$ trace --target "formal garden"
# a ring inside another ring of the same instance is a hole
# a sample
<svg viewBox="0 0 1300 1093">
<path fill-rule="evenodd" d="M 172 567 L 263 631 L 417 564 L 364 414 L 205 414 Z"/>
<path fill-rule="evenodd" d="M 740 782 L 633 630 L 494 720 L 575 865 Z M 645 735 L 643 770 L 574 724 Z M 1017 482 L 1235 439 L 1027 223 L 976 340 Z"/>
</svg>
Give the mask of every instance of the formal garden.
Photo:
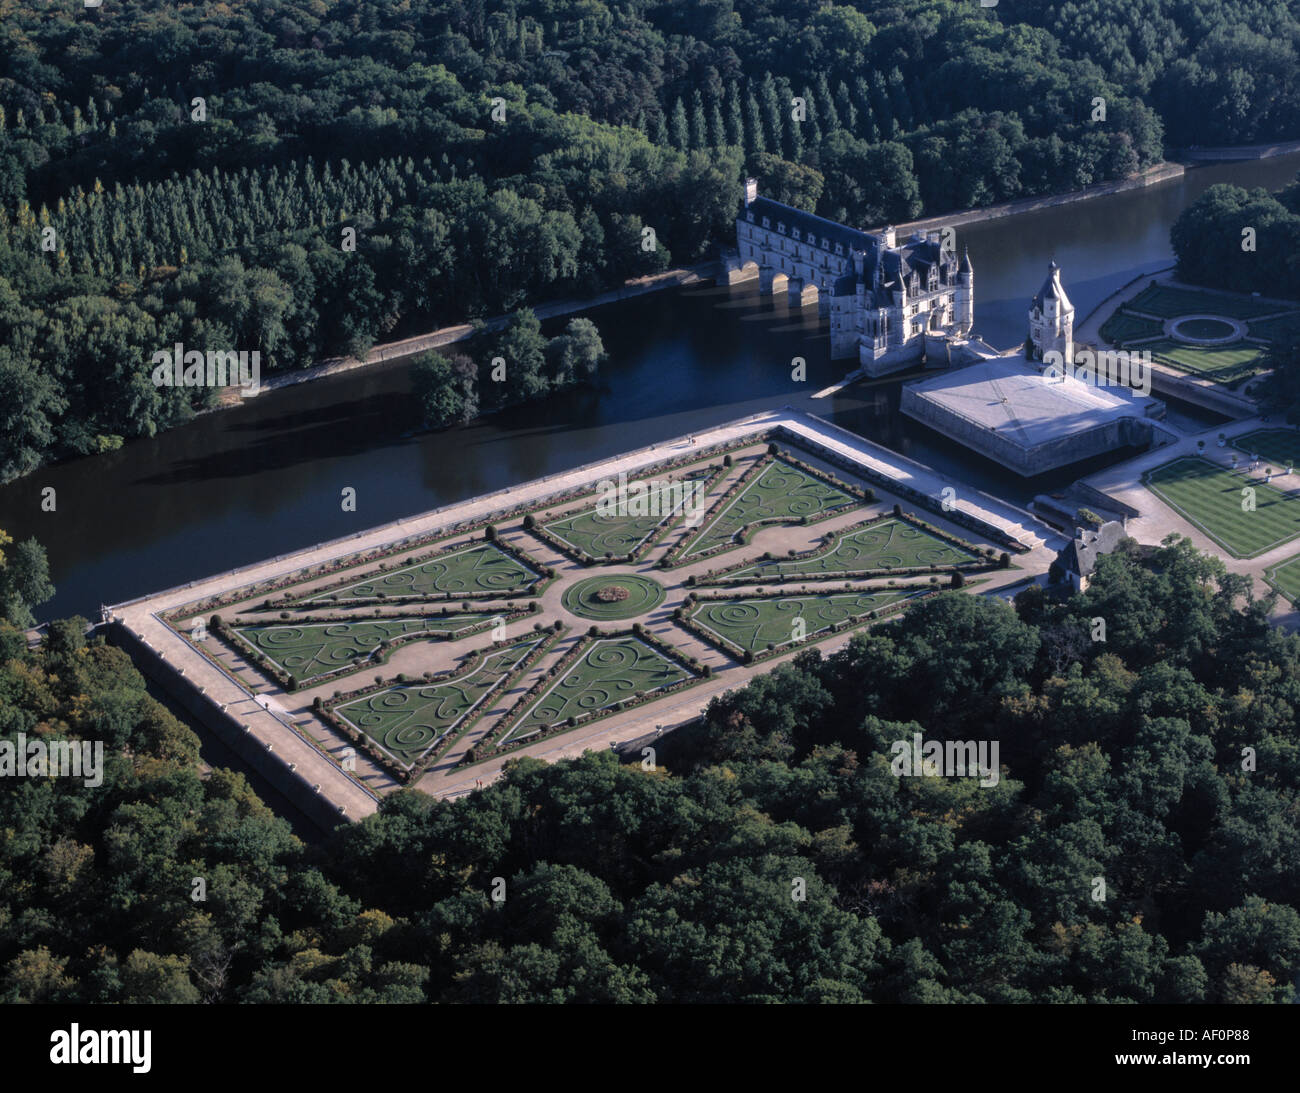
<svg viewBox="0 0 1300 1093">
<path fill-rule="evenodd" d="M 1295 607 L 1300 607 L 1300 553 L 1270 568 L 1265 575 L 1266 582 L 1281 594 Z"/>
<path fill-rule="evenodd" d="M 1290 428 L 1261 428 L 1234 438 L 1231 445 L 1251 459 L 1256 456 L 1278 468 L 1294 467 L 1300 460 L 1300 429 Z"/>
<path fill-rule="evenodd" d="M 1176 459 L 1146 472 L 1143 477 L 1144 484 L 1163 501 L 1235 557 L 1252 558 L 1300 536 L 1300 495 L 1290 495 L 1266 482 L 1264 474 L 1245 465 L 1237 470 L 1226 468 L 1201 457 L 1189 456 Z"/>
<path fill-rule="evenodd" d="M 359 749 L 400 783 L 477 762 L 662 699 L 730 672 L 742 680 L 746 666 L 885 617 L 916 599 L 1010 565 L 1009 556 L 877 499 L 870 485 L 809 451 L 750 440 L 665 461 L 632 479 L 602 480 L 430 536 L 407 538 L 225 593 L 168 619 L 219 667 L 254 694 L 272 694 L 299 726 L 318 722 Z"/>
<path fill-rule="evenodd" d="M 1290 305 L 1259 298 L 1157 283 L 1153 283 L 1116 309 L 1100 328 L 1100 337 L 1114 347 L 1132 351 L 1149 351 L 1155 361 L 1232 387 L 1262 371 L 1261 356 L 1274 340 L 1300 326 L 1300 312 Z"/>
</svg>

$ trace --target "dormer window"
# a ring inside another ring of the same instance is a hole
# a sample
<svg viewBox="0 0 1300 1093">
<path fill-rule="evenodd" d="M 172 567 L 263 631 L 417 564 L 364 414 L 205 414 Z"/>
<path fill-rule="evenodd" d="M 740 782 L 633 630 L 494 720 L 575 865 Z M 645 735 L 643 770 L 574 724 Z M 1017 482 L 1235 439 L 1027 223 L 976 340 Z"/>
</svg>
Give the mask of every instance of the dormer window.
<svg viewBox="0 0 1300 1093">
<path fill-rule="evenodd" d="M 800 231 L 797 227 L 792 230 L 792 235 L 795 240 L 800 240 Z"/>
<path fill-rule="evenodd" d="M 747 220 L 752 223 L 756 220 L 753 212 L 749 211 L 746 215 L 747 215 Z"/>
<path fill-rule="evenodd" d="M 786 233 L 786 225 L 782 222 L 778 224 L 778 230 L 780 234 L 785 235 Z"/>
<path fill-rule="evenodd" d="M 767 216 L 762 219 L 762 226 L 766 229 L 770 229 L 770 220 Z"/>
</svg>

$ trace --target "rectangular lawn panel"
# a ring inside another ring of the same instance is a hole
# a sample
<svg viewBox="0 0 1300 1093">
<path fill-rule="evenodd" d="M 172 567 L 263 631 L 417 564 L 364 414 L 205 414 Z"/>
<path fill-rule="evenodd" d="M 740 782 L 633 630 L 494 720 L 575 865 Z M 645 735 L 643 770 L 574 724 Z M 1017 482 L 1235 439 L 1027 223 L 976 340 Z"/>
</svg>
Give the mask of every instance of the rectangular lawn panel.
<svg viewBox="0 0 1300 1093">
<path fill-rule="evenodd" d="M 1129 313 L 1121 308 L 1112 314 L 1100 330 L 1102 338 L 1114 344 L 1122 344 L 1134 339 L 1153 337 L 1160 337 L 1163 333 L 1163 325 L 1157 321 Z"/>
<path fill-rule="evenodd" d="M 1300 606 L 1300 553 L 1272 567 L 1266 574 L 1266 579 L 1271 586 L 1275 588 L 1288 600 L 1295 606 Z"/>
<path fill-rule="evenodd" d="M 1256 478 L 1230 472 L 1200 457 L 1185 457 L 1156 468 L 1144 475 L 1144 481 L 1149 489 L 1211 538 L 1237 557 L 1254 557 L 1300 535 L 1300 496 L 1289 496 Z M 1243 511 L 1243 488 L 1249 486 L 1255 490 L 1255 510 Z"/>
<path fill-rule="evenodd" d="M 1191 314 L 1217 314 L 1239 319 L 1247 319 L 1284 310 L 1284 306 L 1244 296 L 1227 295 L 1173 287 L 1161 284 L 1148 287 L 1126 303 L 1125 309 L 1156 315 L 1165 319 Z"/>
<path fill-rule="evenodd" d="M 317 602 L 417 595 L 438 596 L 446 595 L 487 594 L 505 595 L 526 591 L 542 575 L 488 542 L 466 547 L 417 564 L 385 572 L 325 593 L 307 597 L 305 602 Z"/>
<path fill-rule="evenodd" d="M 830 551 L 813 558 L 762 561 L 728 574 L 728 579 L 752 575 L 757 580 L 783 575 L 818 577 L 890 567 L 905 568 L 938 565 L 949 567 L 979 561 L 978 556 L 943 540 L 902 520 L 890 519 L 840 536 Z"/>
<path fill-rule="evenodd" d="M 1258 364 L 1261 353 L 1260 347 L 1253 344 L 1240 342 L 1218 347 L 1197 347 L 1167 338 L 1156 342 L 1144 343 L 1138 349 L 1150 352 L 1159 361 L 1219 382 L 1228 383 L 1255 374 L 1261 370 Z"/>
<path fill-rule="evenodd" d="M 302 683 L 336 670 L 348 667 L 359 658 L 367 656 L 383 641 L 418 633 L 440 636 L 453 636 L 495 616 L 487 613 L 464 613 L 443 616 L 381 621 L 356 621 L 316 624 L 284 624 L 237 627 L 237 633 L 286 672 L 293 675 Z"/>
<path fill-rule="evenodd" d="M 501 744 L 515 741 L 564 722 L 571 716 L 576 717 L 605 709 L 621 701 L 662 689 L 690 677 L 690 672 L 646 643 L 629 636 L 595 640 L 559 680 L 539 696 L 528 711 L 514 724 L 501 740 Z"/>
<path fill-rule="evenodd" d="M 333 711 L 405 765 L 411 765 L 449 733 L 465 724 L 467 718 L 490 692 L 519 664 L 541 638 L 518 643 L 487 654 L 469 671 L 461 676 L 430 683 L 394 686 L 336 706 Z"/>
<path fill-rule="evenodd" d="M 681 481 L 659 481 L 641 484 L 634 482 L 628 483 L 630 496 L 623 512 L 604 512 L 597 506 L 582 512 L 543 524 L 547 532 L 578 550 L 596 558 L 607 555 L 624 556 L 636 550 L 661 526 L 673 518 L 683 507 L 682 485 L 692 486 L 708 477 L 704 474 L 691 476 Z M 631 492 L 643 485 L 646 493 Z"/>
<path fill-rule="evenodd" d="M 777 648 L 795 641 L 795 619 L 802 619 L 805 638 L 826 630 L 833 624 L 844 622 L 886 607 L 901 600 L 929 592 L 927 587 L 815 595 L 709 600 L 700 603 L 690 617 L 695 624 L 742 649 L 758 653 L 771 644 Z"/>
<path fill-rule="evenodd" d="M 1279 315 L 1269 319 L 1252 321 L 1247 326 L 1249 336 L 1272 342 L 1300 332 L 1300 314 L 1293 313 L 1284 315 Z"/>
<path fill-rule="evenodd" d="M 1230 441 L 1232 447 L 1248 455 L 1258 454 L 1266 462 L 1278 465 L 1282 469 L 1289 463 L 1295 464 L 1300 463 L 1300 430 L 1273 428 L 1265 428 L 1252 431 Z"/>
<path fill-rule="evenodd" d="M 774 459 L 734 497 L 699 531 L 681 557 L 688 558 L 734 540 L 737 533 L 760 521 L 798 523 L 804 516 L 815 519 L 858 505 L 859 500 L 846 492 L 816 478 L 780 459 Z"/>
</svg>

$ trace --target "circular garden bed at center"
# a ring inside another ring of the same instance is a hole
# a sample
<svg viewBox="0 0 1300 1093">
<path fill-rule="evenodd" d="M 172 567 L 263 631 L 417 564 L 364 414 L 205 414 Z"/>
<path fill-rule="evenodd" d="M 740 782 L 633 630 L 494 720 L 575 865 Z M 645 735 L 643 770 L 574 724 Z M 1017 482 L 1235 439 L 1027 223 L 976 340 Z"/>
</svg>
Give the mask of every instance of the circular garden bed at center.
<svg viewBox="0 0 1300 1093">
<path fill-rule="evenodd" d="M 645 613 L 660 605 L 666 597 L 665 589 L 657 582 L 647 577 L 629 574 L 618 576 L 598 576 L 576 582 L 564 591 L 562 598 L 563 607 L 572 614 L 597 621 L 604 621 L 628 619 Z"/>
<path fill-rule="evenodd" d="M 1233 323 L 1217 318 L 1199 316 L 1175 320 L 1171 331 L 1175 337 L 1193 344 L 1208 342 L 1221 342 L 1236 340 L 1239 336 L 1237 327 Z"/>
</svg>

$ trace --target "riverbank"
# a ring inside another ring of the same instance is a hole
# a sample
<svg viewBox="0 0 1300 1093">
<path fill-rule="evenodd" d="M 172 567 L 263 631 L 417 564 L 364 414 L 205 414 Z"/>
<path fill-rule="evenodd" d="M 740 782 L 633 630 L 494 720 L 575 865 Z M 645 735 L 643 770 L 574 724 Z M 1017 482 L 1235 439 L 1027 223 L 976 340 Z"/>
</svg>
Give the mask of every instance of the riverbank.
<svg viewBox="0 0 1300 1093">
<path fill-rule="evenodd" d="M 930 217 L 894 226 L 901 238 L 906 232 L 935 230 L 944 227 L 957 227 L 979 222 L 1028 213 L 1152 186 L 1181 178 L 1187 169 L 1180 163 L 1160 162 L 1129 178 L 1096 184 L 1077 190 L 1064 193 L 1021 199 L 959 213 Z"/>
<path fill-rule="evenodd" d="M 373 347 L 364 359 L 352 357 L 330 358 L 308 369 L 275 375 L 262 384 L 259 394 L 415 355 L 466 339 L 477 332 L 473 324 L 463 323 Z M 713 279 L 717 273 L 717 260 L 707 262 L 625 282 L 623 286 L 590 298 L 562 300 L 536 306 L 532 309 L 541 321 L 585 311 L 596 306 L 633 298 L 654 292 Z M 225 390 L 219 404 L 204 413 L 236 406 L 243 402 L 237 386 Z M 478 330 L 493 331 L 503 328 L 511 315 L 499 315 L 482 323 Z"/>
<path fill-rule="evenodd" d="M 1260 160 L 1294 153 L 1300 151 L 1300 140 L 1295 141 L 1239 146 L 1195 147 L 1177 150 L 1176 158 L 1193 163 L 1218 163 Z"/>
<path fill-rule="evenodd" d="M 927 218 L 895 226 L 899 233 L 963 225 L 1025 213 L 1151 186 L 1182 177 L 1185 169 L 1181 164 L 1164 162 L 1151 167 L 1130 178 L 1091 186 L 1077 191 L 1018 200 L 965 212 Z M 272 376 L 260 388 L 263 393 L 407 357 L 463 340 L 476 332 L 472 324 L 462 323 L 374 347 L 365 358 L 330 358 L 308 369 Z M 563 300 L 535 306 L 533 310 L 541 320 L 583 312 L 592 308 L 662 290 L 717 279 L 720 263 L 712 260 L 627 282 L 622 286 L 589 298 Z M 237 386 L 227 389 L 218 405 L 205 412 L 237 406 L 242 402 Z M 510 317 L 502 314 L 484 322 L 480 328 L 489 331 L 500 329 Z"/>
</svg>

